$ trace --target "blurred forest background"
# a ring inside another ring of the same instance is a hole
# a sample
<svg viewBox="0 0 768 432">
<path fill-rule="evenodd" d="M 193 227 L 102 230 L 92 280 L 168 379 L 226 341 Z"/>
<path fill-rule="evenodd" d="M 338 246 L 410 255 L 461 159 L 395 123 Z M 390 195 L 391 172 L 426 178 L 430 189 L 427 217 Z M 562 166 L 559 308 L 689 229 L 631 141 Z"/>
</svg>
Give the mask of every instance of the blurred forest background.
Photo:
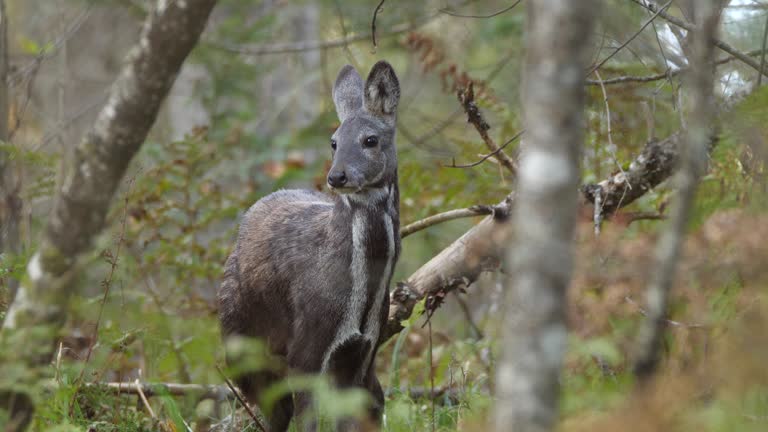
<svg viewBox="0 0 768 432">
<path fill-rule="evenodd" d="M 338 70 L 348 62 L 365 74 L 376 60 L 387 59 L 397 71 L 403 91 L 398 116 L 398 143 L 402 225 L 452 209 L 500 203 L 514 188 L 514 176 L 499 155 L 482 159 L 490 150 L 465 113 L 456 93 L 472 83 L 475 101 L 489 127 L 488 136 L 514 160 L 522 126 L 520 110 L 521 70 L 524 60 L 526 1 L 388 0 L 376 16 L 376 48 L 371 41 L 371 23 L 378 1 L 220 0 L 199 42 L 185 63 L 144 145 L 131 163 L 112 202 L 106 226 L 83 261 L 52 363 L 31 370 L 18 361 L 19 351 L 0 345 L 3 388 L 23 389 L 36 404 L 32 430 L 85 431 L 206 430 L 239 406 L 221 387 L 223 354 L 214 298 L 241 214 L 257 199 L 277 189 L 295 187 L 323 189 L 331 155 L 329 137 L 338 124 L 330 91 Z M 574 277 L 568 292 L 569 339 L 563 374 L 559 430 L 768 430 L 768 324 L 765 301 L 768 258 L 765 167 L 768 133 L 768 93 L 754 68 L 719 49 L 715 74 L 718 138 L 699 189 L 672 298 L 661 367 L 655 384 L 638 393 L 632 370 L 635 337 L 645 314 L 644 289 L 653 271 L 653 248 L 676 191 L 667 181 L 605 217 L 597 236 L 591 207 L 583 206 L 576 236 Z M 92 126 L 154 2 L 138 0 L 5 0 L 8 56 L 8 130 L 0 148 L 4 214 L 0 261 L 0 318 L 4 314 L 38 244 L 75 147 Z M 421 301 L 405 328 L 379 351 L 376 370 L 388 396 L 383 430 L 484 430 L 492 405 L 501 324 L 502 271 L 486 271 L 475 283 L 444 294 L 427 327 Z M 650 140 L 673 137 L 685 119 L 683 72 L 688 62 L 685 32 L 631 0 L 600 1 L 592 43 L 586 106 L 586 136 L 581 164 L 583 184 L 598 183 L 628 169 Z M 764 60 L 768 2 L 735 0 L 725 3 L 717 37 L 759 64 Z M 478 215 L 431 226 L 405 238 L 394 281 L 403 281 L 483 218 Z M 150 412 L 133 391 L 126 394 L 93 383 L 136 382 L 214 385 L 219 387 L 146 387 Z M 347 412 L 356 402 L 313 384 L 326 393 L 330 412 Z M 666 13 L 686 22 L 686 9 L 671 1 Z M 0 426 L 12 422 L 7 412 L 0 409 Z"/>
</svg>

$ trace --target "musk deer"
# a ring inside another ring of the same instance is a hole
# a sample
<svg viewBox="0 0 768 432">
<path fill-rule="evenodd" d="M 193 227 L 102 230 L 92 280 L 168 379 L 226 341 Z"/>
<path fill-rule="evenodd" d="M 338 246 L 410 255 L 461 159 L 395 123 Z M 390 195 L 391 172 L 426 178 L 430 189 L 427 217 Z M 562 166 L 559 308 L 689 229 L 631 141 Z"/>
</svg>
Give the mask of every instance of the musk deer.
<svg viewBox="0 0 768 432">
<path fill-rule="evenodd" d="M 244 214 L 234 251 L 227 259 L 224 280 L 219 289 L 220 318 L 225 339 L 235 335 L 262 338 L 273 354 L 280 357 L 291 370 L 307 373 L 326 373 L 340 387 L 362 387 L 372 394 L 371 414 L 377 423 L 383 407 L 383 392 L 374 372 L 374 361 L 382 329 L 386 322 L 389 304 L 388 286 L 400 251 L 399 220 L 399 197 L 395 135 L 396 113 L 400 92 L 399 83 L 393 68 L 385 61 L 373 65 L 365 84 L 355 69 L 348 65 L 341 69 L 333 87 L 333 97 L 340 124 L 330 140 L 333 162 L 326 179 L 333 195 L 307 190 L 280 190 L 259 200 Z M 286 430 L 294 412 L 298 415 L 311 403 L 305 394 L 295 397 L 285 396 L 268 416 L 272 432 Z M 239 377 L 238 384 L 251 402 L 256 402 L 261 391 L 282 377 L 275 372 L 258 372 Z"/>
</svg>

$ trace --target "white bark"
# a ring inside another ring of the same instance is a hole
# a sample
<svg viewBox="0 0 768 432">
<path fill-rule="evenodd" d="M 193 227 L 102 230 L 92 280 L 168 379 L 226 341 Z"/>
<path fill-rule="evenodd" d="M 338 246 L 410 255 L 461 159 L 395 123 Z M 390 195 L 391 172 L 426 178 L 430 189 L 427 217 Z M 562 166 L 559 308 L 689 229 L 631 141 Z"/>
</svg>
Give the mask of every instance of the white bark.
<svg viewBox="0 0 768 432">
<path fill-rule="evenodd" d="M 546 431 L 552 429 L 556 419 L 559 390 L 559 374 L 567 337 L 565 318 L 566 291 L 571 275 L 571 245 L 577 210 L 578 163 L 583 139 L 583 106 L 587 48 L 595 9 L 591 1 L 547 0 L 533 0 L 528 5 L 528 35 L 522 99 L 526 136 L 522 150 L 517 198 L 512 217 L 512 224 L 515 241 L 508 253 L 507 260 L 512 273 L 506 283 L 505 320 L 501 338 L 502 356 L 497 368 L 497 401 L 495 413 L 495 431 Z"/>
</svg>

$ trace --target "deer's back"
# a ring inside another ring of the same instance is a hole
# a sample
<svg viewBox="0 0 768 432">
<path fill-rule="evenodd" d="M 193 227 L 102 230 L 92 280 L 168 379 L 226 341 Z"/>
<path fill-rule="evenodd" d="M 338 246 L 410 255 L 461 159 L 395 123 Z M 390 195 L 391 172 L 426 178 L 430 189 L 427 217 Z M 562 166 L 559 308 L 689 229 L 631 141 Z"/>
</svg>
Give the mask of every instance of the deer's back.
<svg viewBox="0 0 768 432">
<path fill-rule="evenodd" d="M 273 352 L 287 357 L 291 366 L 298 367 L 319 363 L 318 355 L 323 349 L 312 349 L 313 345 L 322 345 L 332 338 L 341 319 L 345 302 L 341 291 L 332 288 L 349 284 L 348 268 L 350 259 L 341 246 L 351 241 L 345 230 L 330 229 L 334 203 L 331 198 L 318 192 L 298 190 L 283 190 L 264 197 L 251 207 L 242 220 L 235 249 L 227 261 L 224 281 L 219 291 L 220 313 L 224 334 L 238 334 L 266 339 Z M 343 225 L 343 221 L 333 221 L 338 225 Z"/>
</svg>

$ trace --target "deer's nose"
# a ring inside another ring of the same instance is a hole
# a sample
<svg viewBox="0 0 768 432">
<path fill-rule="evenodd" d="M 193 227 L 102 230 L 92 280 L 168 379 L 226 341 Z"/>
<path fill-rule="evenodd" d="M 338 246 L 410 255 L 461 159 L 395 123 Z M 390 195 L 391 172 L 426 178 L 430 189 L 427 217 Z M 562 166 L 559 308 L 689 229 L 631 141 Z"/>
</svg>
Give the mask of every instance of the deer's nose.
<svg viewBox="0 0 768 432">
<path fill-rule="evenodd" d="M 335 188 L 342 187 L 347 183 L 347 177 L 344 171 L 340 172 L 333 172 L 329 173 L 328 178 L 328 183 L 330 186 Z"/>
</svg>

